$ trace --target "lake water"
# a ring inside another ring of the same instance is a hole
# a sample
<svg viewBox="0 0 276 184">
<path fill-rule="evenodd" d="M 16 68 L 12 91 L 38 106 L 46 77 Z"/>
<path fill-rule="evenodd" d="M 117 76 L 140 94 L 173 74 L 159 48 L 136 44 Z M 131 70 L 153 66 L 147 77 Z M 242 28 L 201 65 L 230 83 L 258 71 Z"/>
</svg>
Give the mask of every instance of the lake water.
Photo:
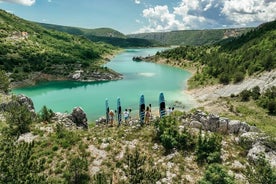
<svg viewBox="0 0 276 184">
<path fill-rule="evenodd" d="M 82 107 L 87 114 L 89 121 L 93 121 L 105 114 L 105 99 L 108 98 L 110 107 L 112 109 L 116 109 L 116 101 L 119 96 L 121 99 L 122 110 L 132 108 L 132 116 L 138 116 L 139 98 L 144 93 L 146 105 L 152 104 L 153 110 L 157 112 L 159 93 L 163 91 L 165 98 L 167 107 L 174 106 L 175 102 L 181 102 L 185 107 L 185 109 L 189 109 L 193 106 L 193 102 L 190 96 L 184 92 L 187 80 L 191 74 L 187 71 L 172 67 L 153 63 L 143 62 L 136 62 L 132 61 L 132 56 L 146 56 L 155 54 L 158 51 L 163 49 L 161 48 L 148 48 L 144 49 L 127 49 L 123 52 L 119 54 L 106 64 L 106 66 L 122 74 L 124 78 L 122 80 L 105 82 L 79 82 L 65 81 L 41 83 L 35 86 L 12 90 L 14 94 L 25 94 L 33 100 L 36 111 L 40 111 L 44 105 L 56 112 L 71 112 L 74 107 L 78 106 Z"/>
</svg>

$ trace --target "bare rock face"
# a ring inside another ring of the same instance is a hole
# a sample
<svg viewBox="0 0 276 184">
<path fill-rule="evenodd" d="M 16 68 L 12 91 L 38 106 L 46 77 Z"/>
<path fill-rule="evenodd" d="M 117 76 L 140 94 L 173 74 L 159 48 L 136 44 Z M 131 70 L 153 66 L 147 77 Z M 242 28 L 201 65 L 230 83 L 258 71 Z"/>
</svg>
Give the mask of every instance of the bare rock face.
<svg viewBox="0 0 276 184">
<path fill-rule="evenodd" d="M 28 109 L 30 112 L 35 112 L 35 110 L 33 102 L 30 98 L 24 95 L 21 94 L 17 96 L 17 102 L 21 105 L 25 105 Z"/>
<path fill-rule="evenodd" d="M 75 107 L 69 117 L 69 119 L 71 119 L 77 126 L 82 127 L 86 129 L 88 128 L 87 117 L 86 113 L 84 111 L 81 107 Z"/>
</svg>

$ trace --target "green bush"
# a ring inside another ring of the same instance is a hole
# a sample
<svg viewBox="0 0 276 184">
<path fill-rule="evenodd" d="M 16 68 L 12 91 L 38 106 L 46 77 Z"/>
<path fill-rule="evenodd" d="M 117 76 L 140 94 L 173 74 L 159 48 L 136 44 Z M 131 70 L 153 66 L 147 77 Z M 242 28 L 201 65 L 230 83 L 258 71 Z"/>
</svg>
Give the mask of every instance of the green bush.
<svg viewBox="0 0 276 184">
<path fill-rule="evenodd" d="M 136 148 L 134 152 L 129 152 L 131 151 L 127 150 L 126 157 L 125 155 L 123 162 L 128 166 L 122 169 L 126 173 L 126 177 L 128 178 L 128 183 L 151 183 L 155 183 L 161 178 L 161 174 L 157 168 L 153 167 L 152 168 L 153 164 L 150 159 L 149 161 L 145 155 L 140 154 L 140 151 Z"/>
<path fill-rule="evenodd" d="M 248 90 L 244 90 L 238 95 L 240 95 L 241 101 L 249 101 L 250 100 L 251 92 Z"/>
<path fill-rule="evenodd" d="M 209 165 L 206 170 L 204 174 L 204 177 L 197 183 L 200 184 L 234 184 L 235 182 L 234 177 L 230 176 L 227 172 L 227 171 L 222 165 L 215 163 L 210 165 Z"/>
<path fill-rule="evenodd" d="M 205 136 L 202 136 L 202 133 L 201 130 L 198 136 L 198 141 L 196 147 L 196 161 L 200 164 L 209 163 L 217 163 L 221 162 L 221 157 L 220 159 L 221 153 L 221 147 L 222 147 L 221 143 L 222 139 L 220 135 L 215 134 L 211 134 L 211 135 L 206 133 Z"/>
<path fill-rule="evenodd" d="M 157 139 L 158 139 L 167 151 L 172 150 L 170 149 L 176 148 L 182 150 L 190 150 L 194 148 L 195 144 L 194 140 L 194 136 L 189 133 L 185 128 L 183 132 L 179 132 L 178 127 L 178 123 L 175 117 L 171 116 L 169 116 L 158 120 L 155 122 L 156 134 Z"/>
<path fill-rule="evenodd" d="M 7 125 L 8 123 L 8 129 L 6 132 L 10 133 L 11 135 L 18 136 L 24 133 L 29 132 L 30 129 L 30 125 L 33 121 L 34 114 L 31 112 L 29 110 L 25 105 L 20 105 L 15 99 L 8 105 L 7 109 L 7 113 L 5 114 L 6 120 Z"/>
<path fill-rule="evenodd" d="M 40 120 L 43 121 L 50 122 L 52 117 L 54 116 L 54 112 L 50 109 L 49 109 L 45 106 L 43 106 L 39 113 Z"/>
<path fill-rule="evenodd" d="M 9 87 L 10 83 L 9 79 L 5 72 L 0 69 L 0 92 L 2 91 L 6 93 L 9 91 Z"/>
</svg>

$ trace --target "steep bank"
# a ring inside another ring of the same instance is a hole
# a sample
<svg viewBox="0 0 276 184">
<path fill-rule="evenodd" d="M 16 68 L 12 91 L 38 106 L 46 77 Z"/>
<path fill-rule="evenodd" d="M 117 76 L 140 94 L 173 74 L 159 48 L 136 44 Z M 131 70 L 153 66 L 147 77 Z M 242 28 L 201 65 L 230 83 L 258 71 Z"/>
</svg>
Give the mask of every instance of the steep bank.
<svg viewBox="0 0 276 184">
<path fill-rule="evenodd" d="M 219 84 L 210 86 L 202 87 L 195 89 L 188 90 L 187 92 L 191 95 L 199 102 L 210 101 L 215 100 L 221 97 L 228 97 L 232 95 L 232 94 L 236 95 L 246 89 L 251 89 L 256 86 L 260 87 L 261 92 L 273 86 L 276 86 L 276 70 L 273 70 L 269 72 L 263 72 L 250 77 L 236 84 L 231 84 L 225 85 Z"/>
</svg>

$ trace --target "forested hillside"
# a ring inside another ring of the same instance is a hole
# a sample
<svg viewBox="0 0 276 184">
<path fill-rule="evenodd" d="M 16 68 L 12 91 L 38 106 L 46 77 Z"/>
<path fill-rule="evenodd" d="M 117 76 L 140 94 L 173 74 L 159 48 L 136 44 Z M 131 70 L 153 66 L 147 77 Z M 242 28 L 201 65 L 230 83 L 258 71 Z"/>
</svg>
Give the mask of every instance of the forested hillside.
<svg viewBox="0 0 276 184">
<path fill-rule="evenodd" d="M 251 31 L 246 34 L 244 34 L 237 38 L 230 40 L 226 40 L 214 45 L 208 46 L 200 46 L 196 47 L 192 46 L 184 46 L 162 52 L 157 54 L 157 57 L 166 58 L 168 63 L 171 59 L 179 65 L 185 67 L 188 63 L 183 61 L 185 60 L 197 65 L 197 74 L 189 81 L 194 85 L 191 87 L 219 82 L 225 84 L 232 82 L 236 83 L 241 81 L 246 77 L 258 72 L 273 70 L 276 66 L 276 20 L 262 25 Z"/>
<path fill-rule="evenodd" d="M 46 29 L 36 24 L 17 17 L 2 10 L 0 10 L 0 69 L 10 73 L 13 80 L 18 81 L 28 78 L 30 73 L 34 72 L 38 72 L 66 77 L 74 70 L 82 69 L 86 71 L 103 70 L 99 65 L 101 60 L 103 60 L 105 55 L 112 54 L 116 48 L 108 44 L 101 43 L 101 44 L 92 42 L 84 37 L 75 36 L 65 33 Z"/>
<path fill-rule="evenodd" d="M 70 34 L 83 36 L 94 42 L 102 42 L 112 44 L 112 45 L 125 48 L 130 47 L 145 47 L 160 46 L 159 42 L 147 39 L 135 38 L 129 38 L 123 34 L 117 31 L 110 28 L 106 28 L 88 29 L 72 27 L 57 25 L 38 23 L 43 27 L 68 33 Z"/>
<path fill-rule="evenodd" d="M 128 37 L 133 38 L 139 38 L 151 40 L 155 40 L 163 45 L 191 45 L 195 46 L 200 45 L 207 45 L 215 43 L 222 40 L 222 39 L 233 38 L 238 36 L 250 30 L 252 28 L 239 28 L 235 29 L 225 29 L 203 30 L 185 30 L 181 31 L 161 32 L 148 33 L 134 34 L 128 35 Z"/>
</svg>

